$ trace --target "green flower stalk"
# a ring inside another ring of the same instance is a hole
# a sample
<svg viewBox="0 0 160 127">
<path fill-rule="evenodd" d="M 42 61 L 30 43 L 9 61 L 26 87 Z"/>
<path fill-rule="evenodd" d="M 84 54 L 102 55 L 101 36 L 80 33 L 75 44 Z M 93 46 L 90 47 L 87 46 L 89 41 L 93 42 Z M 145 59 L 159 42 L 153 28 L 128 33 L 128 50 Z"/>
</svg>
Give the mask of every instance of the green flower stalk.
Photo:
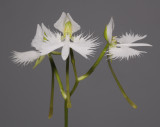
<svg viewBox="0 0 160 127">
<path fill-rule="evenodd" d="M 87 73 L 79 77 L 76 76 L 78 75 L 74 76 L 77 77 L 73 88 L 72 89 L 70 94 L 72 95 L 76 89 L 80 81 L 84 80 L 86 78 L 92 74 L 92 71 L 93 73 L 95 69 L 98 65 L 102 59 L 105 54 L 105 53 L 109 46 L 108 42 L 102 51 L 100 55 L 93 65 L 92 66 L 87 72 Z M 74 71 L 75 69 L 76 71 L 75 66 L 75 61 L 73 56 L 70 58 L 72 58 L 74 62 L 72 63 Z"/>
<path fill-rule="evenodd" d="M 111 65 L 110 60 L 107 60 L 109 67 L 114 78 L 119 88 L 122 93 L 122 94 L 129 104 L 135 109 L 137 108 L 137 105 L 128 97 L 120 83 Z"/>
<path fill-rule="evenodd" d="M 48 55 L 52 68 L 54 68 L 53 71 L 54 69 L 54 73 L 57 79 L 60 89 L 62 95 L 65 100 L 67 98 L 67 96 L 64 90 L 62 82 L 58 73 L 58 71 L 55 64 L 53 59 L 51 55 L 50 54 Z"/>
<path fill-rule="evenodd" d="M 69 56 L 66 61 L 66 89 L 67 93 L 66 91 L 67 95 L 67 108 L 71 108 L 70 94 L 70 90 L 69 81 Z"/>
<path fill-rule="evenodd" d="M 50 104 L 50 105 L 48 118 L 50 119 L 53 115 L 53 106 L 54 92 L 54 74 L 55 70 L 53 69 L 55 69 L 52 63 L 53 62 L 51 58 L 50 57 L 50 61 L 52 72 L 52 77 L 51 90 Z"/>
</svg>

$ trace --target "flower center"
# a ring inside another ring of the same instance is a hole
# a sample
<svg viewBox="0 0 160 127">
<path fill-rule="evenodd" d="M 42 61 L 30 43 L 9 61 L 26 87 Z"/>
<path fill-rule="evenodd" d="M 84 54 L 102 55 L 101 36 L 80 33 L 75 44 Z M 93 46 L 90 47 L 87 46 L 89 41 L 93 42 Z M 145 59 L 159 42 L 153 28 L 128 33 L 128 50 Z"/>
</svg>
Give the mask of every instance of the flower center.
<svg viewBox="0 0 160 127">
<path fill-rule="evenodd" d="M 69 21 L 65 23 L 64 34 L 63 32 L 64 36 L 65 39 L 66 35 L 69 35 L 71 39 L 72 35 L 72 25 L 70 21 Z"/>
<path fill-rule="evenodd" d="M 116 47 L 117 43 L 116 36 L 115 36 L 111 38 L 113 39 L 112 40 L 109 46 L 109 48 L 111 48 Z"/>
</svg>

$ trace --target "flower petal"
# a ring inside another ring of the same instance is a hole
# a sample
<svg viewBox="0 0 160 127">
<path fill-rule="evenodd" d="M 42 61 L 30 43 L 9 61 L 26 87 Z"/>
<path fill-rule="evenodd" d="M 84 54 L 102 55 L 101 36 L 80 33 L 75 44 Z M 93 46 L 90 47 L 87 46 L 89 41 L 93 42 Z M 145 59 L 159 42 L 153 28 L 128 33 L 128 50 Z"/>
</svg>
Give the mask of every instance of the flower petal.
<svg viewBox="0 0 160 127">
<path fill-rule="evenodd" d="M 74 33 L 78 31 L 79 29 L 80 31 L 80 25 L 77 24 L 72 18 L 69 13 L 65 14 L 67 13 L 63 12 L 60 17 L 54 25 L 54 27 L 63 33 L 64 31 L 65 23 L 69 21 L 71 22 L 72 26 L 72 33 Z"/>
<path fill-rule="evenodd" d="M 143 53 L 147 53 L 144 51 L 140 51 L 127 47 L 123 47 L 117 48 L 119 47 L 113 47 L 115 48 L 110 48 L 109 51 L 109 55 L 108 53 L 109 57 L 109 58 L 114 59 L 118 59 L 123 60 L 121 59 L 126 59 L 129 60 L 127 59 L 137 56 L 139 56 Z"/>
<path fill-rule="evenodd" d="M 65 44 L 62 49 L 61 55 L 63 60 L 66 60 L 68 58 L 70 50 L 70 48 L 68 44 Z"/>
<path fill-rule="evenodd" d="M 64 31 L 64 29 L 66 18 L 67 17 L 65 12 L 62 12 L 61 16 L 60 17 L 54 25 L 54 27 L 63 33 Z"/>
<path fill-rule="evenodd" d="M 40 48 L 43 47 L 43 42 L 44 44 L 43 39 L 43 31 L 40 25 L 38 24 L 37 23 L 37 28 L 35 36 L 31 43 L 31 46 L 38 50 L 42 49 Z"/>
<path fill-rule="evenodd" d="M 63 46 L 63 43 L 61 43 L 61 34 L 59 33 L 52 33 L 49 29 L 44 26 L 44 24 L 42 24 L 42 29 L 40 25 L 37 25 L 37 31 L 35 37 L 32 42 L 31 45 L 37 49 L 35 50 L 39 50 L 37 51 L 41 52 L 42 55 L 45 55 Z M 47 39 L 45 40 L 44 41 L 44 36 Z M 44 33 L 45 31 L 45 35 Z"/>
<path fill-rule="evenodd" d="M 52 35 L 48 37 L 47 38 L 48 41 L 44 42 L 42 43 L 44 43 L 40 51 L 42 55 L 45 55 L 63 46 L 64 46 L 64 44 L 61 40 L 61 34 L 59 33 L 52 33 Z"/>
<path fill-rule="evenodd" d="M 146 36 L 147 38 L 147 35 L 141 36 L 137 34 L 134 35 L 133 33 L 126 33 L 126 35 L 122 35 L 120 38 L 116 38 L 117 42 L 122 43 L 132 43 L 145 38 Z"/>
<path fill-rule="evenodd" d="M 17 64 L 21 64 L 26 65 L 34 61 L 40 57 L 41 55 L 39 52 L 35 51 L 32 50 L 32 51 L 21 52 L 13 51 L 12 61 Z"/>
<path fill-rule="evenodd" d="M 109 24 L 107 26 L 107 38 L 109 42 L 110 44 L 112 40 L 112 35 L 114 28 L 114 22 L 113 18 L 111 18 Z"/>
<path fill-rule="evenodd" d="M 129 47 L 133 47 L 146 46 L 152 46 L 152 45 L 145 43 L 126 43 L 128 44 L 124 43 L 121 43 L 116 45 L 118 47 L 123 47 L 124 46 Z"/>
<path fill-rule="evenodd" d="M 51 36 L 52 33 L 42 22 L 41 27 L 42 25 L 43 35 L 44 33 L 48 36 Z"/>
<path fill-rule="evenodd" d="M 80 35 L 73 37 L 73 43 L 71 43 L 69 44 L 72 49 L 82 55 L 83 57 L 88 58 L 87 56 L 91 56 L 95 53 L 95 49 L 99 46 L 99 43 L 96 43 L 96 42 L 98 38 L 93 38 L 92 35 L 88 35 L 84 37 L 83 36 L 81 33 Z"/>
<path fill-rule="evenodd" d="M 69 13 L 67 13 L 67 17 L 68 17 L 72 25 L 72 33 L 74 33 L 78 31 L 79 29 L 80 31 L 80 25 L 73 20 Z"/>
</svg>

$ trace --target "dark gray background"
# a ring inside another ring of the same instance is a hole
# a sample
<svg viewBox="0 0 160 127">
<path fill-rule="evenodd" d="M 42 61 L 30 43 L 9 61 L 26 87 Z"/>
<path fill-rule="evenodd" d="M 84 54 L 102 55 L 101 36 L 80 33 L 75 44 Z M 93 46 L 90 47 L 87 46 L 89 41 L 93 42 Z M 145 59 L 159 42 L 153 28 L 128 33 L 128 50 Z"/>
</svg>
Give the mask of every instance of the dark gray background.
<svg viewBox="0 0 160 127">
<path fill-rule="evenodd" d="M 101 46 L 98 50 L 94 58 L 90 58 L 90 60 L 86 60 L 81 56 L 75 52 L 76 60 L 76 64 L 79 76 L 85 73 L 96 59 L 105 45 L 105 41 L 103 37 L 103 33 L 105 26 L 109 21 L 112 15 L 115 21 L 115 26 L 114 35 L 120 35 L 126 32 L 132 31 L 143 35 L 147 33 L 148 37 L 140 42 L 150 43 L 154 46 L 152 48 L 148 47 L 142 48 L 140 49 L 147 51 L 148 53 L 139 58 L 129 60 L 129 61 L 113 61 L 113 67 L 116 73 L 128 95 L 138 106 L 137 110 L 132 109 L 123 97 L 118 88 L 111 74 L 106 61 L 104 57 L 94 73 L 91 76 L 80 83 L 78 89 L 72 97 L 72 107 L 69 111 L 69 127 L 118 127 L 149 127 L 153 126 L 156 127 L 160 126 L 160 86 L 159 82 L 160 64 L 160 41 L 159 36 L 160 24 L 160 4 L 159 0 L 87 0 L 84 1 L 80 0 L 0 0 L 0 38 L 1 36 L 0 56 L 1 60 L 0 65 L 0 74 L 1 78 L 0 83 L 0 127 L 7 127 L 64 127 L 63 104 L 64 102 L 60 94 L 57 81 L 55 85 L 54 116 L 52 119 L 48 120 L 49 102 L 50 98 L 51 76 L 50 64 L 47 58 L 34 70 L 32 68 L 34 64 L 24 67 L 19 67 L 11 62 L 10 58 L 12 50 L 21 51 L 26 51 L 31 49 L 30 44 L 35 34 L 37 24 L 43 23 L 54 31 L 53 25 L 57 20 L 63 11 L 70 13 L 73 18 L 81 25 L 81 31 L 87 33 L 92 32 L 100 38 L 99 41 L 103 42 Z M 65 68 L 65 62 L 59 57 L 55 57 L 56 64 L 58 67 L 63 83 L 65 83 L 65 76 L 64 72 Z M 73 87 L 74 76 L 71 71 L 71 84 Z"/>
</svg>

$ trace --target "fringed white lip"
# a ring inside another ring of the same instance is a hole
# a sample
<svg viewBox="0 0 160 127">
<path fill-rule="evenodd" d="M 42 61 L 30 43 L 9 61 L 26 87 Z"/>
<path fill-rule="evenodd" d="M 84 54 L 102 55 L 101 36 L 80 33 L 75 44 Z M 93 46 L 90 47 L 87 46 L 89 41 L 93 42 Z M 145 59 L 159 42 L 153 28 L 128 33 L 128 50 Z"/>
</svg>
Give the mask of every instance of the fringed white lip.
<svg viewBox="0 0 160 127">
<path fill-rule="evenodd" d="M 132 48 L 127 47 L 123 47 L 119 48 L 115 47 L 116 48 L 112 48 L 109 50 L 109 54 L 107 55 L 109 55 L 109 59 L 113 59 L 114 60 L 119 59 L 120 60 L 124 59 L 129 60 L 129 58 L 133 58 L 137 56 L 139 57 L 142 53 L 148 53 L 144 51 L 139 51 Z"/>
<path fill-rule="evenodd" d="M 147 37 L 147 35 L 141 36 L 137 34 L 130 33 L 126 33 L 126 34 L 119 37 L 119 38 L 116 37 L 113 39 L 117 41 L 117 44 L 114 44 L 114 46 L 110 46 L 108 51 L 107 54 L 109 57 L 109 58 L 114 60 L 117 59 L 121 59 L 119 60 L 125 59 L 129 60 L 129 58 L 132 58 L 136 56 L 140 56 L 142 53 L 146 53 L 145 51 L 141 51 L 131 48 L 131 47 L 148 46 L 152 46 L 152 45 L 144 43 L 135 43 L 135 42 L 143 39 Z M 114 22 L 112 17 L 108 25 L 107 26 L 107 37 L 108 41 L 110 44 L 114 42 L 112 42 L 113 37 L 112 35 L 114 27 Z"/>
<path fill-rule="evenodd" d="M 12 61 L 17 64 L 23 64 L 24 66 L 34 61 L 40 57 L 42 55 L 40 53 L 36 51 L 32 51 L 22 52 L 13 51 Z"/>
<path fill-rule="evenodd" d="M 63 60 L 66 60 L 68 58 L 70 49 L 71 48 L 78 53 L 87 59 L 89 55 L 90 56 L 91 56 L 95 53 L 95 49 L 99 46 L 99 43 L 95 42 L 97 41 L 97 38 L 93 38 L 91 35 L 83 36 L 83 34 L 79 34 L 81 35 L 73 36 L 73 39 L 71 43 L 69 36 L 66 36 L 66 39 L 63 41 L 60 40 L 59 43 L 62 45 L 58 47 L 57 48 L 57 49 L 61 47 L 62 47 L 62 50 L 61 55 Z M 53 50 L 51 51 L 55 50 L 55 46 L 54 45 L 50 47 L 50 50 Z"/>
</svg>

